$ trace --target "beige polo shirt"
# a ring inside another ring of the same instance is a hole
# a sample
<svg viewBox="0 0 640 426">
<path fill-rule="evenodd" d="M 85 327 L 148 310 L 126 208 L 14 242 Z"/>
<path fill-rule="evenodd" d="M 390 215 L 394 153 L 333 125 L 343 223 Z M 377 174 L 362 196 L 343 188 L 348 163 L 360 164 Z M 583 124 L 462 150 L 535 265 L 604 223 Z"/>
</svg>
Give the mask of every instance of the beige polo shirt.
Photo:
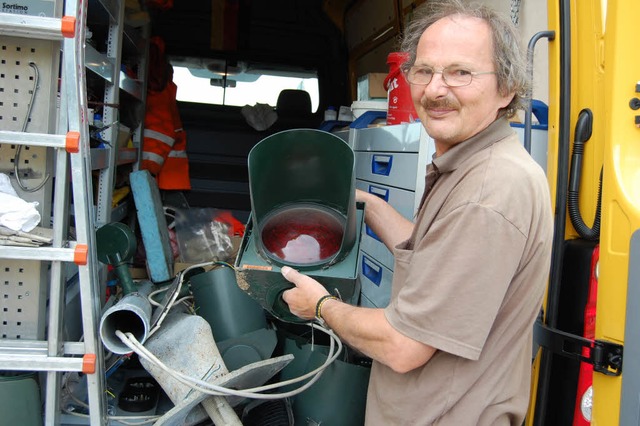
<svg viewBox="0 0 640 426">
<path fill-rule="evenodd" d="M 530 384 L 533 322 L 540 309 L 549 271 L 553 225 L 549 190 L 544 172 L 522 147 L 506 119 L 500 118 L 479 134 L 452 148 L 429 165 L 428 169 L 436 173 L 437 179 L 419 211 L 412 237 L 396 247 L 391 301 L 385 312 L 388 321 L 398 331 L 437 350 L 431 360 L 421 367 L 405 374 L 399 374 L 382 364 L 374 362 L 368 391 L 366 425 L 520 425 L 526 413 Z"/>
</svg>

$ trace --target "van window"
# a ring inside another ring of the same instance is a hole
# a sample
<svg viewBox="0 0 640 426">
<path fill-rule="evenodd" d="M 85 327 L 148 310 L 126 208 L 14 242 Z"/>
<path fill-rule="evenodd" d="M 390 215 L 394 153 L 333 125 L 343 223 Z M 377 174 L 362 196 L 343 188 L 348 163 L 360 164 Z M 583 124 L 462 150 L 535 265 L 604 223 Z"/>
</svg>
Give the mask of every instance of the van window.
<svg viewBox="0 0 640 426">
<path fill-rule="evenodd" d="M 298 89 L 307 91 L 310 95 L 313 113 L 317 111 L 319 102 L 318 76 L 310 72 L 296 72 L 287 71 L 286 76 L 277 72 L 245 73 L 229 76 L 225 87 L 225 82 L 220 78 L 212 78 L 207 74 L 203 73 L 201 69 L 185 67 L 173 64 L 174 73 L 173 80 L 177 87 L 177 101 L 235 106 L 253 105 L 257 103 L 268 104 L 275 107 L 280 92 L 285 89 Z"/>
</svg>

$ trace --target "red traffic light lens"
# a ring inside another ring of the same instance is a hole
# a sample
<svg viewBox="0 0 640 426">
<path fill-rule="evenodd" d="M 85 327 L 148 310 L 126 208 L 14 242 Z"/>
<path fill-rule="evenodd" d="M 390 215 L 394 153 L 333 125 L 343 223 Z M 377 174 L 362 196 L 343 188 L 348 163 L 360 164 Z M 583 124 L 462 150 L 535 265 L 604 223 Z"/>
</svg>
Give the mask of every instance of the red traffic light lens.
<svg viewBox="0 0 640 426">
<path fill-rule="evenodd" d="M 279 211 L 265 220 L 261 235 L 263 245 L 270 255 L 287 263 L 302 265 L 316 264 L 330 259 L 337 254 L 340 249 L 344 233 L 344 225 L 337 214 L 322 208 L 314 206 L 297 206 Z"/>
</svg>

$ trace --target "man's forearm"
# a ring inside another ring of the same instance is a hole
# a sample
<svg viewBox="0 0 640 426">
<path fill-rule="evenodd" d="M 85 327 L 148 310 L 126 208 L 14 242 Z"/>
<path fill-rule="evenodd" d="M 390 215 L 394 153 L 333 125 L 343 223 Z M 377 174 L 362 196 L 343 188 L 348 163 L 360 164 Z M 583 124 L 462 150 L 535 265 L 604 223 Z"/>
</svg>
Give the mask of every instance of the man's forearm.
<svg viewBox="0 0 640 426">
<path fill-rule="evenodd" d="M 314 279 L 285 265 L 282 269 L 282 275 L 295 286 L 283 292 L 282 296 L 293 314 L 304 319 L 313 319 L 316 315 L 320 315 L 328 325 L 347 344 L 373 359 L 386 365 L 396 371 L 402 373 L 409 371 L 427 362 L 435 352 L 433 348 L 404 335 L 391 326 L 386 317 L 383 309 L 375 309 L 353 306 L 335 299 L 323 297 L 329 295 L 327 289 Z M 319 300 L 323 302 L 318 309 Z"/>
<path fill-rule="evenodd" d="M 395 371 L 403 373 L 411 370 L 427 362 L 436 350 L 430 347 L 405 336 L 393 328 L 386 319 L 383 309 L 357 307 L 331 299 L 322 305 L 322 316 L 332 330 L 348 345 L 356 349 L 371 358 L 391 368 Z"/>
</svg>

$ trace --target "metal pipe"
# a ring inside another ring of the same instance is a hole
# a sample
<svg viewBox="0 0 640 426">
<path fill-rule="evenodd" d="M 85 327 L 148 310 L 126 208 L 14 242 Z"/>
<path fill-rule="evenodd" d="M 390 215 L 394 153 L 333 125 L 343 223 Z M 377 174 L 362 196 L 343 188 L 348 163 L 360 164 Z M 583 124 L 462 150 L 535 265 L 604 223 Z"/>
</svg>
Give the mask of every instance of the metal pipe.
<svg viewBox="0 0 640 426">
<path fill-rule="evenodd" d="M 533 55 L 536 43 L 542 38 L 547 38 L 551 41 L 555 39 L 555 31 L 542 31 L 535 34 L 529 41 L 527 52 L 527 59 L 528 69 L 530 76 L 530 80 L 533 81 Z M 524 146 L 527 152 L 531 153 L 531 144 L 532 122 L 532 94 L 530 90 L 527 97 L 527 108 L 525 112 L 524 139 Z"/>
<path fill-rule="evenodd" d="M 117 330 L 127 333 L 133 334 L 139 342 L 144 343 L 149 335 L 152 310 L 148 297 L 151 292 L 153 285 L 148 281 L 143 281 L 136 291 L 130 293 L 125 296 L 116 304 L 107 310 L 103 315 L 100 322 L 99 331 L 101 340 L 107 349 L 116 354 L 125 354 L 132 351 L 116 335 Z"/>
</svg>

